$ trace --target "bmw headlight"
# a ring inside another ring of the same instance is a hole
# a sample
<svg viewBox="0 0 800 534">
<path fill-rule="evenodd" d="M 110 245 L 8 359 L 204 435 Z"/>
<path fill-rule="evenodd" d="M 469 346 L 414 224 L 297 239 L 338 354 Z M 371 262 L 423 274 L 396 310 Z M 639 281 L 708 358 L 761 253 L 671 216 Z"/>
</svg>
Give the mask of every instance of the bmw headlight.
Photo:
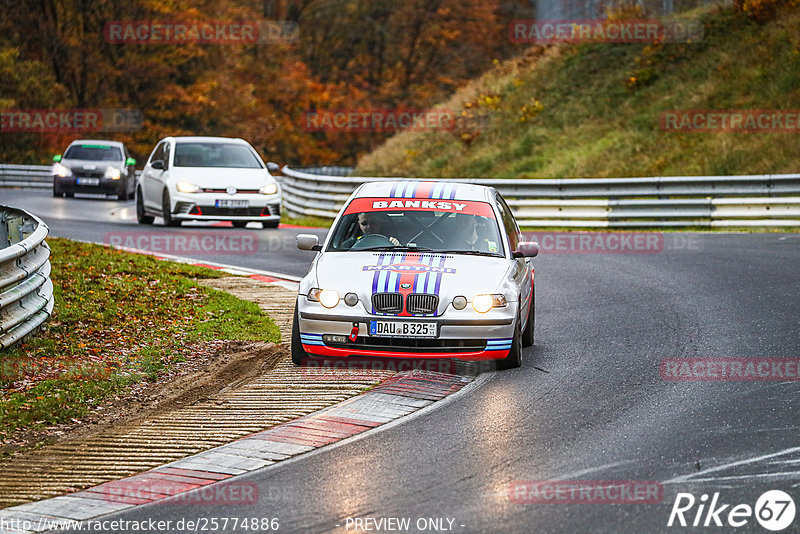
<svg viewBox="0 0 800 534">
<path fill-rule="evenodd" d="M 307 299 L 310 301 L 318 302 L 327 308 L 334 308 L 338 303 L 340 299 L 339 293 L 335 290 L 314 288 L 309 291 Z"/>
<path fill-rule="evenodd" d="M 473 297 L 472 305 L 475 310 L 480 313 L 485 313 L 489 311 L 494 307 L 503 307 L 507 305 L 507 302 L 505 296 L 501 294 L 480 294 Z"/>
<path fill-rule="evenodd" d="M 274 183 L 269 183 L 263 186 L 259 189 L 259 193 L 265 195 L 273 195 L 278 192 L 278 188 L 277 184 L 273 182 Z"/>
<path fill-rule="evenodd" d="M 72 176 L 72 171 L 67 167 L 59 163 L 55 163 L 53 169 L 53 174 L 59 177 L 63 178 L 67 177 Z"/>
<path fill-rule="evenodd" d="M 112 167 L 108 167 L 105 172 L 105 175 L 104 175 L 106 179 L 117 180 L 120 178 L 121 174 L 120 170 L 118 168 Z"/>
<path fill-rule="evenodd" d="M 196 193 L 200 192 L 201 188 L 194 184 L 184 181 L 179 181 L 176 185 L 177 191 L 181 193 Z"/>
</svg>

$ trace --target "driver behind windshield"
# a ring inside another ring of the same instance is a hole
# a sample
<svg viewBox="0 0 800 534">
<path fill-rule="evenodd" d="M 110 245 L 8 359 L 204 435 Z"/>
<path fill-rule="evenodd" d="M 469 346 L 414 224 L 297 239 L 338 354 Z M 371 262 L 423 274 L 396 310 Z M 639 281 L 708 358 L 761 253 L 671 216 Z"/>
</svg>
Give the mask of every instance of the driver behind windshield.
<svg viewBox="0 0 800 534">
<path fill-rule="evenodd" d="M 390 235 L 391 231 L 391 223 L 389 218 L 385 213 L 377 212 L 363 212 L 358 215 L 358 224 L 362 235 L 347 240 L 342 244 L 343 248 L 351 248 L 356 242 L 369 235 L 380 235 L 386 237 L 394 246 L 399 246 L 400 242 L 397 238 Z"/>
</svg>

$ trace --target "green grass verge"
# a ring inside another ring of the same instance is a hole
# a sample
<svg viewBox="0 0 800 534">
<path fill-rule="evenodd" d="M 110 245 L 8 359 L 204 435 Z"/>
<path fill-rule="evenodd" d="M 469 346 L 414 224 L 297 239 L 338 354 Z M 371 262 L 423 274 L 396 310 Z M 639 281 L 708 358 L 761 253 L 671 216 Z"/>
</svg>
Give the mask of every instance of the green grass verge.
<svg viewBox="0 0 800 534">
<path fill-rule="evenodd" d="M 55 306 L 47 331 L 0 355 L 0 440 L 6 441 L 21 430 L 36 429 L 82 417 L 110 396 L 124 394 L 126 389 L 163 379 L 177 364 L 213 352 L 215 340 L 280 341 L 279 329 L 255 303 L 243 301 L 229 294 L 202 286 L 192 279 L 220 277 L 221 273 L 210 269 L 162 261 L 150 257 L 62 239 L 48 239 L 52 252 L 51 259 Z"/>
<path fill-rule="evenodd" d="M 290 217 L 283 215 L 281 219 L 281 224 L 303 226 L 326 228 L 330 227 L 332 223 L 332 219 L 327 219 L 319 217 L 310 216 L 298 217 Z"/>
<path fill-rule="evenodd" d="M 678 133 L 661 130 L 660 115 L 668 110 L 800 110 L 800 9 L 778 8 L 778 15 L 757 20 L 733 7 L 723 8 L 711 6 L 682 14 L 680 18 L 701 20 L 705 34 L 702 40 L 691 44 L 584 44 L 532 49 L 513 61 L 502 63 L 461 90 L 443 105 L 473 119 L 477 127 L 458 127 L 451 131 L 407 132 L 394 136 L 374 152 L 362 158 L 354 174 L 361 176 L 475 177 L 512 178 L 535 177 L 548 178 L 709 175 L 791 173 L 800 171 L 800 148 L 795 133 Z"/>
</svg>

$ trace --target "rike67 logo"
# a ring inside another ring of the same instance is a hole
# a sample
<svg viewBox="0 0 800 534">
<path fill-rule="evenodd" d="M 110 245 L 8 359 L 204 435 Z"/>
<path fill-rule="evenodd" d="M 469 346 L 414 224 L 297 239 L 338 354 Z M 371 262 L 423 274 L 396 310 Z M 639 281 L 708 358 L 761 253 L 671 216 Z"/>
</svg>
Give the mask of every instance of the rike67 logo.
<svg viewBox="0 0 800 534">
<path fill-rule="evenodd" d="M 698 501 L 692 493 L 678 493 L 668 520 L 667 526 L 718 527 L 727 526 L 737 528 L 750 524 L 753 518 L 764 528 L 770 531 L 782 531 L 793 523 L 796 512 L 795 503 L 790 495 L 780 490 L 770 490 L 761 495 L 757 500 L 754 507 L 744 503 L 733 505 L 720 501 L 720 492 L 715 492 L 709 503 L 709 494 L 703 494 Z"/>
</svg>

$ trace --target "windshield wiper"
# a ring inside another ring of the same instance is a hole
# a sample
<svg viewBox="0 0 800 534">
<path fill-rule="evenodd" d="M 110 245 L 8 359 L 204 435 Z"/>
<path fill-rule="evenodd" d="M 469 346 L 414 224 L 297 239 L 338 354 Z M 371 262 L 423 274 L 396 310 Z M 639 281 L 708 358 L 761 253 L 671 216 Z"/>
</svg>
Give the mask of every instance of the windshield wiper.
<svg viewBox="0 0 800 534">
<path fill-rule="evenodd" d="M 373 247 L 354 249 L 349 250 L 356 251 L 391 251 L 414 252 L 431 252 L 434 250 L 429 248 L 424 247 L 408 246 L 381 246 L 377 247 Z"/>
<path fill-rule="evenodd" d="M 437 250 L 438 253 L 451 254 L 478 255 L 477 256 L 502 257 L 504 257 L 500 253 L 486 252 L 482 251 L 464 250 L 449 250 L 439 251 Z"/>
</svg>

